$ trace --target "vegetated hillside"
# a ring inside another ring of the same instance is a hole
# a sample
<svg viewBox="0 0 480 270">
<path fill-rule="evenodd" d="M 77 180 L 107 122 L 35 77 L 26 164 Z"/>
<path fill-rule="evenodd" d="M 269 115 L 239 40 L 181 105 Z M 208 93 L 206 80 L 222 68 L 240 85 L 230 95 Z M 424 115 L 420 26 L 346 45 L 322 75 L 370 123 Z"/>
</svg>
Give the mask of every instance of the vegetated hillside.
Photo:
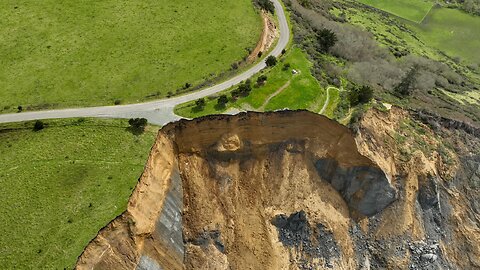
<svg viewBox="0 0 480 270">
<path fill-rule="evenodd" d="M 54 0 L 30 1 L 20 0 L 16 1 L 0 1 L 0 8 L 0 112 L 14 112 L 20 104 L 24 110 L 37 110 L 55 107 L 98 105 L 111 105 L 119 103 L 131 103 L 174 95 L 178 91 L 190 90 L 202 84 L 207 83 L 233 72 L 232 65 L 242 64 L 258 41 L 262 30 L 261 17 L 250 0 L 225 1 L 221 0 L 192 1 L 188 0 L 149 0 L 127 1 L 108 0 L 100 1 L 86 0 L 82 1 L 66 0 L 61 2 Z"/>
<path fill-rule="evenodd" d="M 480 78 L 478 66 L 447 55 L 433 46 L 428 39 L 422 40 L 423 34 L 417 34 L 416 29 L 406 22 L 391 15 L 353 1 L 328 1 L 308 0 L 304 1 L 288 0 L 287 4 L 292 13 L 291 17 L 294 24 L 294 41 L 305 49 L 314 64 L 313 73 L 321 84 L 343 84 L 347 91 L 342 93 L 341 102 L 337 108 L 335 118 L 341 120 L 352 115 L 347 93 L 357 85 L 367 85 L 374 89 L 374 97 L 379 101 L 394 104 L 417 111 L 423 110 L 445 117 L 470 123 L 478 127 L 480 123 Z M 325 28 L 336 34 L 337 42 L 327 52 L 321 46 L 320 34 Z M 430 30 L 439 34 L 443 29 Z M 457 44 L 458 50 L 462 50 L 462 44 Z M 363 108 L 351 108 L 361 112 Z M 478 31 L 473 27 L 467 31 Z"/>
<path fill-rule="evenodd" d="M 342 269 L 472 269 L 480 267 L 480 220 L 478 203 L 480 180 L 480 139 L 464 131 L 443 128 L 440 120 L 436 136 L 429 127 L 414 120 L 414 115 L 394 107 L 388 113 L 370 109 L 358 123 L 355 134 L 343 126 L 323 116 L 308 112 L 244 113 L 233 116 L 212 116 L 169 124 L 160 131 L 142 176 L 129 202 L 127 211 L 107 225 L 87 247 L 77 262 L 77 269 Z"/>
</svg>

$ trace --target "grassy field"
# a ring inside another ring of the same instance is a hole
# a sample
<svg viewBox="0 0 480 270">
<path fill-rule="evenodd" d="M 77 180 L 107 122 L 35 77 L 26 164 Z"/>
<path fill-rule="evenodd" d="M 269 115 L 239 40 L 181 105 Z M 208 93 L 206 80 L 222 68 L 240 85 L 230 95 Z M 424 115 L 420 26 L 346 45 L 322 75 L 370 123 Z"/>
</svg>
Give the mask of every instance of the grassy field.
<svg viewBox="0 0 480 270">
<path fill-rule="evenodd" d="M 142 171 L 158 128 L 149 127 L 143 135 L 135 136 L 126 130 L 127 124 L 125 120 L 87 120 L 57 120 L 47 121 L 48 127 L 38 132 L 32 131 L 33 123 L 24 123 L 0 125 L 0 213 L 0 269 L 71 269 L 85 246 L 101 228 L 125 209 L 128 198 Z"/>
<path fill-rule="evenodd" d="M 434 4 L 434 1 L 424 0 L 358 0 L 362 3 L 382 10 L 397 16 L 417 23 L 421 22 L 430 10 Z"/>
<path fill-rule="evenodd" d="M 163 0 L 117 1 L 113 0 L 97 1 L 92 0 L 78 1 L 69 0 L 60 2 L 54 0 L 32 1 L 21 0 L 17 1 L 1 1 L 0 6 L 0 112 L 12 112 L 20 105 L 30 109 L 93 105 L 113 105 L 115 100 L 127 103 L 166 96 L 168 92 L 174 92 L 187 83 L 198 85 L 206 79 L 211 79 L 230 69 L 231 65 L 248 55 L 247 48 L 254 48 L 262 31 L 262 20 L 250 0 L 227 1 L 215 0 L 193 1 L 181 0 L 171 1 Z"/>
<path fill-rule="evenodd" d="M 264 72 L 268 79 L 265 85 L 261 86 L 255 86 L 249 96 L 235 100 L 230 99 L 226 107 L 222 108 L 217 106 L 217 99 L 213 98 L 207 100 L 207 104 L 203 110 L 198 110 L 193 102 L 182 104 L 175 108 L 175 112 L 179 115 L 190 118 L 239 110 L 271 111 L 285 108 L 294 109 L 308 109 L 312 111 L 319 112 L 323 106 L 326 97 L 324 90 L 313 76 L 310 71 L 312 64 L 307 58 L 305 53 L 297 47 L 292 47 L 276 66 Z M 228 97 L 234 88 L 224 92 Z M 286 69 L 284 67 L 286 63 L 290 64 L 290 68 Z M 255 82 L 257 77 L 253 77 L 252 84 Z M 293 69 L 297 71 L 297 75 L 292 73 Z M 330 112 L 334 112 L 331 108 Z"/>
<path fill-rule="evenodd" d="M 438 8 L 431 11 L 422 24 L 414 24 L 413 27 L 423 41 L 432 46 L 443 51 L 452 57 L 459 57 L 466 62 L 473 63 L 480 65 L 480 17 L 469 14 L 456 9 Z"/>
</svg>

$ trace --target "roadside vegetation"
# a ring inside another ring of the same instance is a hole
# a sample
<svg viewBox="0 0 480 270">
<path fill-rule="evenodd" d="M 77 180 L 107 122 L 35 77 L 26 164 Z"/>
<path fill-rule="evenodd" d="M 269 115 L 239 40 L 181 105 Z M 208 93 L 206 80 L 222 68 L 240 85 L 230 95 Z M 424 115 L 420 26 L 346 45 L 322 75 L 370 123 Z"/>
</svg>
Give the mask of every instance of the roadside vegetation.
<svg viewBox="0 0 480 270">
<path fill-rule="evenodd" d="M 226 113 L 231 113 L 250 110 L 261 111 L 272 111 L 282 109 L 307 109 L 319 113 L 326 101 L 326 89 L 327 85 L 321 86 L 311 72 L 312 64 L 308 59 L 306 54 L 299 48 L 294 46 L 283 55 L 280 59 L 275 61 L 275 65 L 265 70 L 250 80 L 217 95 L 179 105 L 175 109 L 176 114 L 189 118 L 193 118 L 211 114 Z M 337 101 L 338 89 L 334 88 L 330 91 L 332 105 Z M 333 108 L 329 107 L 327 111 L 332 117 Z"/>
<path fill-rule="evenodd" d="M 243 65 L 250 51 L 257 45 L 262 29 L 262 21 L 251 0 L 225 1 L 216 0 L 194 1 L 181 0 L 173 1 L 160 0 L 122 1 L 63 1 L 45 0 L 41 1 L 3 1 L 0 5 L 0 62 L 0 112 L 16 112 L 18 106 L 22 106 L 23 111 L 72 106 L 109 105 L 138 102 L 150 99 L 162 98 L 198 88 L 217 79 L 222 79 Z"/>
<path fill-rule="evenodd" d="M 0 210 L 0 264 L 2 269 L 72 269 L 83 249 L 102 227 L 126 209 L 126 203 L 142 171 L 157 131 L 157 127 L 147 126 L 138 136 L 132 133 L 126 120 L 69 119 L 7 124 L 0 125 Z"/>
</svg>

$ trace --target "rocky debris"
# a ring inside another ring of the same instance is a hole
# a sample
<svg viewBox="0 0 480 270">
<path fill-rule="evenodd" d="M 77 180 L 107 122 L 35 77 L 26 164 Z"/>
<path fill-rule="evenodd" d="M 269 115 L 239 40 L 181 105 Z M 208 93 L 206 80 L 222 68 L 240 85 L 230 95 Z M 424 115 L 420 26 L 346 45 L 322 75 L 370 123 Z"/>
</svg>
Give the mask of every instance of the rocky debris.
<svg viewBox="0 0 480 270">
<path fill-rule="evenodd" d="M 437 129 L 441 126 L 448 129 L 457 129 L 465 131 L 467 133 L 480 138 L 480 128 L 465 122 L 453 119 L 446 118 L 438 115 L 434 113 L 423 110 L 418 111 L 412 110 L 412 115 L 416 118 L 420 120 L 424 123 L 430 125 L 433 129 Z"/>
<path fill-rule="evenodd" d="M 331 183 L 334 188 L 340 192 L 351 208 L 352 208 L 367 216 L 371 216 L 377 214 L 393 202 L 396 198 L 397 193 L 395 188 L 391 184 L 384 172 L 378 168 L 367 166 L 361 166 L 346 168 L 341 167 L 336 160 L 327 158 L 316 160 L 315 166 L 320 177 Z"/>
<path fill-rule="evenodd" d="M 413 242 L 409 241 L 407 242 L 408 248 L 410 252 L 410 262 L 409 269 L 413 270 L 422 269 L 449 269 L 446 262 L 443 260 L 440 248 L 438 242 L 434 240 L 428 240 L 426 241 L 419 241 Z"/>
<path fill-rule="evenodd" d="M 444 215 L 442 212 L 442 204 L 445 206 L 444 212 L 445 211 L 450 208 L 446 206 L 447 200 L 442 200 L 441 193 L 439 189 L 438 180 L 435 176 L 428 176 L 421 182 L 423 182 L 420 186 L 417 195 L 417 199 L 419 207 L 418 212 L 422 214 L 425 232 L 430 238 L 434 239 L 439 240 L 445 237 L 446 235 L 444 220 L 445 220 Z"/>
<path fill-rule="evenodd" d="M 284 245 L 296 249 L 301 257 L 296 259 L 299 269 L 315 269 L 316 265 L 312 262 L 311 258 L 322 258 L 325 262 L 325 267 L 329 268 L 333 268 L 332 259 L 339 258 L 341 254 L 333 235 L 323 224 L 316 224 L 312 227 L 309 223 L 304 210 L 294 213 L 287 217 L 286 215 L 282 214 L 275 216 L 271 223 L 277 227 L 279 240 Z"/>
<path fill-rule="evenodd" d="M 225 246 L 222 240 L 221 236 L 221 232 L 218 230 L 209 230 L 205 229 L 205 230 L 196 236 L 195 238 L 186 240 L 186 242 L 198 246 L 206 247 L 207 245 L 212 244 L 222 253 L 225 253 Z"/>
</svg>

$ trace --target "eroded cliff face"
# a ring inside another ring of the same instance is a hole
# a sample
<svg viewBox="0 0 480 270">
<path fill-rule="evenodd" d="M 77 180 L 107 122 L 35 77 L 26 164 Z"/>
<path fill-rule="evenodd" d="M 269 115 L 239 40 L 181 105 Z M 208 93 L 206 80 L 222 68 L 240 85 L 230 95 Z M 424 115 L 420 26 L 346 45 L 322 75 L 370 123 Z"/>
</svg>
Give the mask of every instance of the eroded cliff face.
<svg viewBox="0 0 480 270">
<path fill-rule="evenodd" d="M 455 205 L 463 203 L 461 198 L 439 188 L 445 175 L 455 175 L 459 162 L 444 174 L 441 161 L 418 155 L 408 162 L 399 160 L 399 150 L 386 139 L 406 114 L 397 112 L 383 113 L 372 111 L 362 120 L 358 134 L 354 136 L 347 128 L 322 116 L 307 112 L 250 113 L 233 116 L 215 116 L 169 124 L 160 131 L 142 176 L 131 198 L 126 212 L 107 225 L 87 247 L 77 262 L 77 269 L 357 269 L 363 269 L 428 267 L 438 269 L 456 266 L 461 245 L 468 245 L 470 261 L 462 262 L 464 267 L 474 266 L 478 254 L 478 218 L 475 224 L 461 222 L 469 213 L 456 212 Z M 448 226 L 439 225 L 446 216 L 457 222 L 449 232 Z M 381 121 L 388 122 L 388 126 L 382 127 Z"/>
</svg>

